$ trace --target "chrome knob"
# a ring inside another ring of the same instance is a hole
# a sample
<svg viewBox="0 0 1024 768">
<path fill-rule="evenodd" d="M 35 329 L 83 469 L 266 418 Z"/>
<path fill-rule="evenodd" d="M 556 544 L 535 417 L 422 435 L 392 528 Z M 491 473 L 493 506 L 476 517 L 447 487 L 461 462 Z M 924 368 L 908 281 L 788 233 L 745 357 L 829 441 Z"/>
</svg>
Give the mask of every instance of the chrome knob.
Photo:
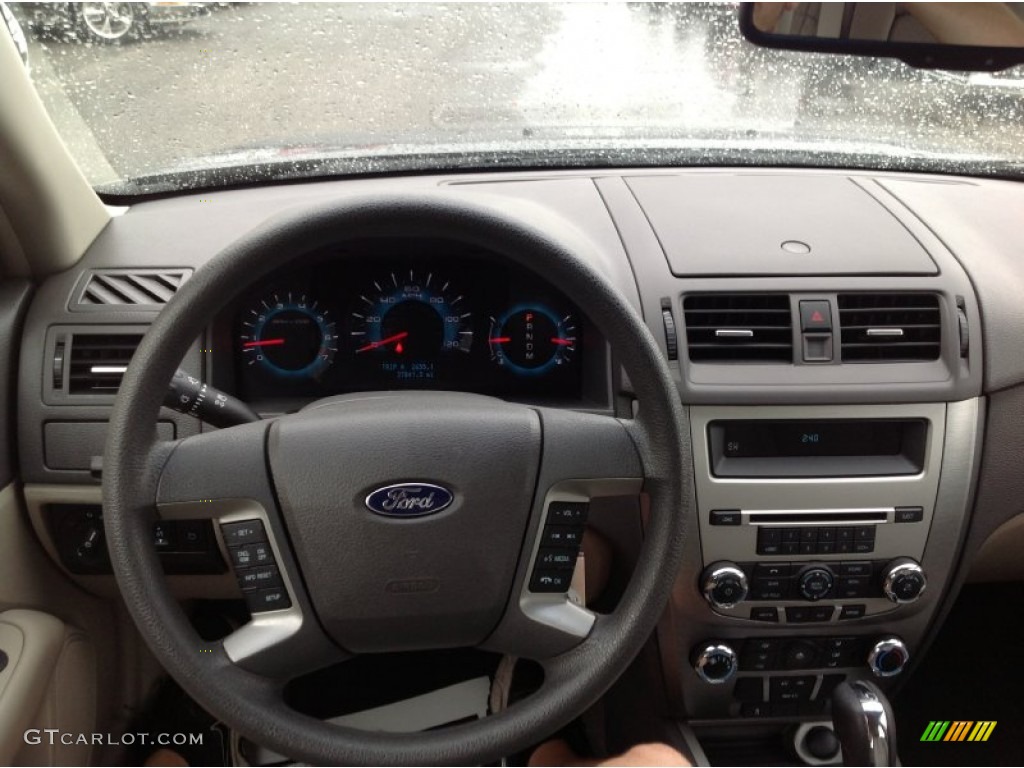
<svg viewBox="0 0 1024 768">
<path fill-rule="evenodd" d="M 899 604 L 911 603 L 917 600 L 926 589 L 927 581 L 923 568 L 916 562 L 908 558 L 903 558 L 890 562 L 886 568 L 882 583 L 883 592 L 890 601 Z"/>
<path fill-rule="evenodd" d="M 695 651 L 693 659 L 693 666 L 698 676 L 708 684 L 721 684 L 731 679 L 738 669 L 738 659 L 734 650 L 728 645 L 721 643 L 708 643 L 703 646 L 699 646 Z"/>
<path fill-rule="evenodd" d="M 749 589 L 748 581 L 744 572 L 735 564 L 723 561 L 709 565 L 701 576 L 703 596 L 713 606 L 719 608 L 731 608 L 746 599 Z"/>
<path fill-rule="evenodd" d="M 901 639 L 895 636 L 891 636 L 880 640 L 874 645 L 868 656 L 868 665 L 874 675 L 878 677 L 892 677 L 901 673 L 910 659 L 909 651 Z"/>
</svg>

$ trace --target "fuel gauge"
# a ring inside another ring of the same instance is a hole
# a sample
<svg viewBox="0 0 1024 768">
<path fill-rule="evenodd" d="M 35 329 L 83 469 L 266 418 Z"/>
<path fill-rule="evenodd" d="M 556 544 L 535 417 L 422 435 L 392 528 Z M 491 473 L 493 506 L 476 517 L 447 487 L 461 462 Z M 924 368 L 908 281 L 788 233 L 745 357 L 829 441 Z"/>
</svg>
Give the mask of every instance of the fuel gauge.
<svg viewBox="0 0 1024 768">
<path fill-rule="evenodd" d="M 575 320 L 572 315 L 557 313 L 546 307 L 535 304 L 522 304 L 514 307 L 498 318 L 491 318 L 488 342 L 492 361 L 517 375 L 524 376 L 542 376 L 569 362 L 576 350 L 578 337 Z"/>
</svg>

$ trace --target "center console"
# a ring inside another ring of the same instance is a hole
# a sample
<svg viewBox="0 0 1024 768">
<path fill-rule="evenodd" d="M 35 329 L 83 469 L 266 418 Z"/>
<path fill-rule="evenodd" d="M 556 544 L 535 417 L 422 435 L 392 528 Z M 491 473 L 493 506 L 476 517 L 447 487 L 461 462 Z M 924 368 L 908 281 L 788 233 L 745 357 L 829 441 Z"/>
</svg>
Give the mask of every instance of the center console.
<svg viewBox="0 0 1024 768">
<path fill-rule="evenodd" d="M 681 705 L 691 723 L 725 723 L 736 719 L 823 718 L 829 711 L 832 691 L 842 681 L 869 678 L 885 686 L 897 680 L 914 658 L 949 577 L 967 506 L 981 402 L 880 405 L 693 406 L 689 408 L 698 530 L 690 538 L 692 568 L 683 569 L 669 619 L 662 626 L 666 666 L 673 670 Z"/>
</svg>

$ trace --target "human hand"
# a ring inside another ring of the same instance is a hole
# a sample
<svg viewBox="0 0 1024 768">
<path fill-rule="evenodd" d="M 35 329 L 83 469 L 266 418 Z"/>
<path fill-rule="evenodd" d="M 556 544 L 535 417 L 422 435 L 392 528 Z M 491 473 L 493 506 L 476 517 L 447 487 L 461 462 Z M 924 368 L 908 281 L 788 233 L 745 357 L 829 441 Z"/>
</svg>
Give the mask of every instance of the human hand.
<svg viewBox="0 0 1024 768">
<path fill-rule="evenodd" d="M 679 752 L 666 744 L 654 743 L 636 745 L 621 755 L 601 762 L 597 762 L 580 757 L 562 740 L 551 740 L 539 746 L 530 757 L 528 766 L 605 766 L 609 767 L 646 766 L 687 766 L 691 765 Z"/>
</svg>

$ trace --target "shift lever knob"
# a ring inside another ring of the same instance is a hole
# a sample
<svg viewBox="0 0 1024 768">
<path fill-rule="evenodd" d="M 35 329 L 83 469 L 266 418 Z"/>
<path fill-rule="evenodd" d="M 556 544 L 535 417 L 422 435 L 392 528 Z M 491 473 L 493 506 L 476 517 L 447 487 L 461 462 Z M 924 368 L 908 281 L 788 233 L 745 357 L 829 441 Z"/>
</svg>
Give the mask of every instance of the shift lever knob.
<svg viewBox="0 0 1024 768">
<path fill-rule="evenodd" d="M 874 683 L 862 680 L 837 685 L 832 697 L 832 712 L 834 728 L 839 740 L 844 766 L 898 766 L 895 737 L 895 723 L 892 709 L 886 696 Z"/>
</svg>

